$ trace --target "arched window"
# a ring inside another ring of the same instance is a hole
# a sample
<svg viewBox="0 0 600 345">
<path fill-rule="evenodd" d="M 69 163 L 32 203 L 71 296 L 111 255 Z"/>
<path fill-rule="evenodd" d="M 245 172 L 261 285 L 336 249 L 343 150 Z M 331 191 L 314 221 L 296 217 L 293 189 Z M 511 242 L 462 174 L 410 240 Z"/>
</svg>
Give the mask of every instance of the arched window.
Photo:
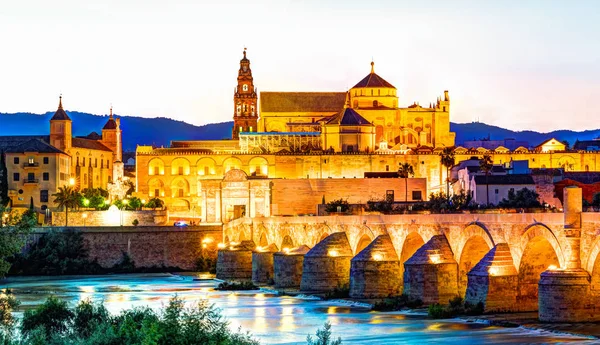
<svg viewBox="0 0 600 345">
<path fill-rule="evenodd" d="M 373 102 L 373 107 L 378 107 L 378 101 L 376 100 L 374 101 Z"/>
<path fill-rule="evenodd" d="M 243 91 L 248 91 L 248 86 L 249 85 L 245 84 L 243 86 Z"/>
</svg>

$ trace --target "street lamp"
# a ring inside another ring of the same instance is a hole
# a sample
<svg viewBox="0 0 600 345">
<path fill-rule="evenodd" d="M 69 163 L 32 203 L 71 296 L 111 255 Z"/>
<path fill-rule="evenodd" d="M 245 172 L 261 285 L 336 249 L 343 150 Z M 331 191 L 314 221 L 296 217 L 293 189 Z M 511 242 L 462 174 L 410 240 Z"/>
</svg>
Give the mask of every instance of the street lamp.
<svg viewBox="0 0 600 345">
<path fill-rule="evenodd" d="M 84 197 L 83 203 L 85 207 L 88 207 L 90 203 L 90 200 L 85 198 Z"/>
<path fill-rule="evenodd" d="M 75 184 L 75 178 L 70 178 L 69 180 L 69 184 L 70 186 L 74 186 Z"/>
</svg>

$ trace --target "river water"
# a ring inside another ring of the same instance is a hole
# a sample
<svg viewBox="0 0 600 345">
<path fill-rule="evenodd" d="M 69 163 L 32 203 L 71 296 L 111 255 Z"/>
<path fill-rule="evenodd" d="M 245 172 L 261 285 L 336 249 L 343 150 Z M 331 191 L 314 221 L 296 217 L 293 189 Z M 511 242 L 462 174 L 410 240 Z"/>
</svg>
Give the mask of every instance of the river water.
<svg viewBox="0 0 600 345">
<path fill-rule="evenodd" d="M 188 304 L 207 299 L 218 307 L 229 321 L 232 328 L 250 331 L 263 344 L 306 344 L 306 336 L 313 333 L 327 321 L 331 322 L 334 335 L 342 337 L 343 344 L 375 344 L 379 345 L 404 344 L 494 344 L 597 343 L 597 340 L 519 328 L 505 328 L 465 322 L 458 320 L 429 320 L 423 315 L 400 312 L 372 312 L 368 308 L 343 302 L 322 301 L 307 298 L 281 297 L 263 291 L 224 292 L 213 290 L 217 283 L 213 280 L 195 280 L 191 277 L 165 274 L 129 274 L 121 275 L 63 277 L 58 278 L 44 277 L 10 278 L 0 282 L 0 289 L 10 288 L 22 303 L 22 309 L 31 308 L 42 303 L 48 296 L 53 295 L 66 300 L 72 305 L 83 299 L 103 301 L 110 312 L 116 313 L 125 308 L 140 306 L 149 306 L 157 309 L 166 304 L 170 298 L 176 294 Z"/>
</svg>

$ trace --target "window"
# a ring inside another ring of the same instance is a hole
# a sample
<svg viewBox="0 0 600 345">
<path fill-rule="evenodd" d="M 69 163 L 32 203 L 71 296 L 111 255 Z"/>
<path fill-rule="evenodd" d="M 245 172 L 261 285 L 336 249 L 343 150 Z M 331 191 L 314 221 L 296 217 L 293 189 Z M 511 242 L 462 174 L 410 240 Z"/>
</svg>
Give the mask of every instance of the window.
<svg viewBox="0 0 600 345">
<path fill-rule="evenodd" d="M 48 172 L 44 172 L 43 175 L 43 181 L 49 181 L 49 174 Z"/>
<path fill-rule="evenodd" d="M 28 164 L 32 165 L 33 163 L 34 165 L 34 158 L 32 157 L 28 157 Z"/>
<path fill-rule="evenodd" d="M 389 172 L 389 165 L 386 165 L 385 170 L 386 168 L 386 172 Z"/>
<path fill-rule="evenodd" d="M 422 200 L 422 192 L 420 191 L 412 191 L 412 200 Z"/>
<path fill-rule="evenodd" d="M 48 202 L 49 200 L 49 195 L 48 190 L 40 190 L 40 202 Z"/>
<path fill-rule="evenodd" d="M 104 160 L 101 159 L 101 168 L 104 168 Z"/>
<path fill-rule="evenodd" d="M 43 164 L 49 164 L 49 157 L 43 157 Z"/>
<path fill-rule="evenodd" d="M 85 167 L 85 158 L 83 158 L 82 161 L 82 166 Z"/>
<path fill-rule="evenodd" d="M 154 189 L 154 197 L 156 197 L 160 196 L 160 192 L 159 189 Z"/>
<path fill-rule="evenodd" d="M 76 166 L 79 166 L 79 157 L 76 157 Z"/>
<path fill-rule="evenodd" d="M 184 191 L 183 189 L 179 189 L 178 191 L 178 195 L 179 197 L 183 197 L 184 195 Z"/>
<path fill-rule="evenodd" d="M 386 193 L 386 202 L 390 202 L 388 203 L 394 202 L 395 197 L 394 196 L 394 190 L 387 190 Z"/>
<path fill-rule="evenodd" d="M 373 107 L 378 107 L 378 101 L 376 100 L 374 101 L 373 102 Z"/>
<path fill-rule="evenodd" d="M 251 125 L 249 128 L 249 132 L 252 132 L 253 131 L 253 127 Z"/>
<path fill-rule="evenodd" d="M 242 88 L 244 92 L 245 91 L 248 91 L 248 85 L 246 84 L 244 84 Z"/>
<path fill-rule="evenodd" d="M 209 167 L 206 167 L 205 165 L 204 170 L 204 175 L 209 175 Z"/>
<path fill-rule="evenodd" d="M 178 175 L 183 175 L 183 167 L 178 167 Z"/>
<path fill-rule="evenodd" d="M 13 176 L 13 181 L 20 181 L 20 174 L 18 173 L 14 173 Z"/>
<path fill-rule="evenodd" d="M 159 175 L 159 167 L 154 167 L 154 175 Z"/>
<path fill-rule="evenodd" d="M 95 158 L 95 166 L 97 169 L 98 165 L 98 160 L 99 159 Z"/>
<path fill-rule="evenodd" d="M 14 157 L 13 161 L 15 165 L 16 164 L 19 164 L 19 157 Z"/>
<path fill-rule="evenodd" d="M 28 173 L 27 181 L 28 179 L 28 181 L 32 181 L 35 180 L 35 176 L 34 173 L 30 172 L 31 173 Z"/>
<path fill-rule="evenodd" d="M 243 129 L 240 125 L 239 130 L 240 133 L 243 132 Z"/>
<path fill-rule="evenodd" d="M 495 189 L 495 194 L 499 194 L 499 189 Z"/>
</svg>

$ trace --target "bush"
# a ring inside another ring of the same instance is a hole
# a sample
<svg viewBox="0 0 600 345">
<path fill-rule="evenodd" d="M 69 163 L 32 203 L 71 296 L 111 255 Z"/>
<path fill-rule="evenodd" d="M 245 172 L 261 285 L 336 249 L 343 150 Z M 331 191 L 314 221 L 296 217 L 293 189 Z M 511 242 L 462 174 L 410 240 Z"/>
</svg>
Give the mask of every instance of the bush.
<svg viewBox="0 0 600 345">
<path fill-rule="evenodd" d="M 429 306 L 428 312 L 429 316 L 436 319 L 443 318 L 450 318 L 455 317 L 461 315 L 479 315 L 483 314 L 484 310 L 484 305 L 481 301 L 474 305 L 468 302 L 464 302 L 462 298 L 457 296 L 449 300 L 449 305 L 445 307 L 438 304 L 434 304 Z"/>
<path fill-rule="evenodd" d="M 116 273 L 131 273 L 135 271 L 136 269 L 135 262 L 130 256 L 127 252 L 122 252 L 122 257 L 120 261 L 116 264 L 113 266 L 111 270 Z"/>
<path fill-rule="evenodd" d="M 196 261 L 195 266 L 195 270 L 199 272 L 203 272 L 216 273 L 216 265 L 217 263 L 215 258 L 205 256 L 202 254 Z"/>
<path fill-rule="evenodd" d="M 331 325 L 328 320 L 324 325 L 322 329 L 317 330 L 316 334 L 316 338 L 314 341 L 310 335 L 307 338 L 307 345 L 342 345 L 341 337 L 336 340 L 332 340 L 331 333 Z"/>
<path fill-rule="evenodd" d="M 338 206 L 340 207 L 340 211 L 343 212 L 347 212 L 349 209 L 349 205 L 347 201 L 348 200 L 341 199 L 341 198 L 327 203 L 325 207 L 325 211 L 329 213 L 336 212 L 338 212 Z"/>
<path fill-rule="evenodd" d="M 348 298 L 349 296 L 349 290 L 350 292 L 349 284 L 342 284 L 344 285 L 339 285 L 335 288 L 332 290 L 327 292 L 324 297 L 326 300 L 329 299 L 333 299 Z"/>
<path fill-rule="evenodd" d="M 422 306 L 423 304 L 422 300 L 418 299 L 411 299 L 407 294 L 401 294 L 403 295 L 388 298 L 374 304 L 372 309 L 378 311 L 394 311 L 401 310 L 407 308 L 417 308 Z"/>
<path fill-rule="evenodd" d="M 79 274 L 97 274 L 103 271 L 99 264 L 95 261 L 90 260 L 88 250 L 85 245 L 81 232 L 68 229 L 62 232 L 53 230 L 45 234 L 35 243 L 32 246 L 28 252 L 15 255 L 12 261 L 13 264 L 9 273 L 23 275 L 56 275 Z"/>
<path fill-rule="evenodd" d="M 242 282 L 223 282 L 219 284 L 216 290 L 227 291 L 232 291 L 251 290 L 255 290 L 259 289 L 259 288 L 249 281 L 244 281 Z"/>
<path fill-rule="evenodd" d="M 499 203 L 499 207 L 506 208 L 538 208 L 542 206 L 538 199 L 540 195 L 534 191 L 527 188 L 522 188 L 516 192 L 512 188 L 508 193 L 508 199 L 504 199 Z"/>
<path fill-rule="evenodd" d="M 139 223 L 138 219 L 134 219 L 132 222 L 132 225 L 135 226 L 139 225 Z"/>
<path fill-rule="evenodd" d="M 155 197 L 148 200 L 144 206 L 148 208 L 156 209 L 157 208 L 161 208 L 164 206 L 164 202 L 160 199 Z"/>
<path fill-rule="evenodd" d="M 65 335 L 72 325 L 72 321 L 75 315 L 72 311 L 68 309 L 66 302 L 55 297 L 51 296 L 44 303 L 33 310 L 28 310 L 24 312 L 21 328 L 22 334 L 26 337 L 32 334 L 32 332 L 39 328 L 43 329 L 47 340 L 56 335 Z"/>
<path fill-rule="evenodd" d="M 14 318 L 12 313 L 14 309 L 15 309 L 20 305 L 20 301 L 16 300 L 16 298 L 12 295 L 12 291 L 7 288 L 4 294 L 0 295 L 0 325 L 4 328 L 10 328 L 14 323 Z"/>
</svg>

